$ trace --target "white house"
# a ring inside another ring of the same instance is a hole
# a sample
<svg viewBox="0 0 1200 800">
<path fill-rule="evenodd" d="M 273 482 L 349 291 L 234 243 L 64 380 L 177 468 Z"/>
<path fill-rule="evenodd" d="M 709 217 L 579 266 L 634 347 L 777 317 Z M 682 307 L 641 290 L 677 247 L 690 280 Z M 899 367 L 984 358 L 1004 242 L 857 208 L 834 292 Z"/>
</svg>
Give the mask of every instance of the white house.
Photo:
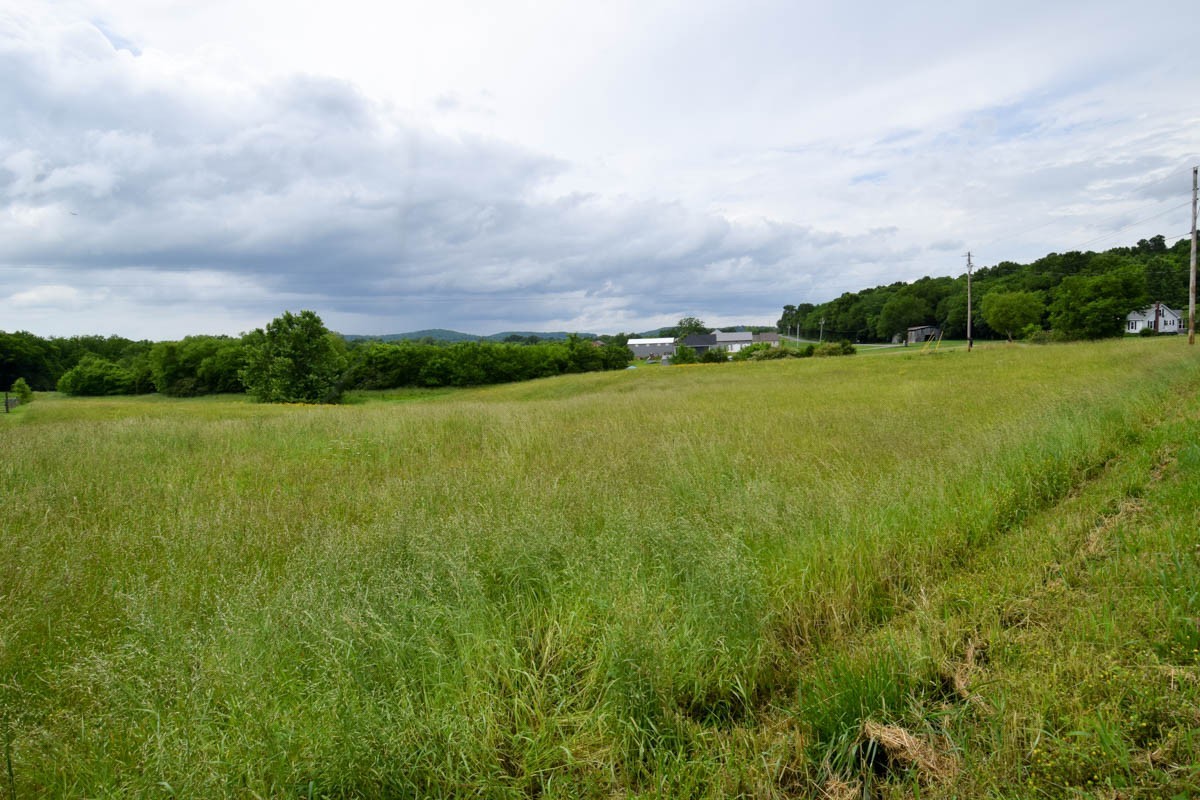
<svg viewBox="0 0 1200 800">
<path fill-rule="evenodd" d="M 672 355 L 675 349 L 675 339 L 668 337 L 663 338 L 632 338 L 627 341 L 627 346 L 636 358 L 656 358 L 666 355 Z"/>
<path fill-rule="evenodd" d="M 1179 333 L 1181 329 L 1181 314 L 1171 309 L 1160 302 L 1156 302 L 1143 310 L 1131 312 L 1127 315 L 1126 334 L 1137 334 L 1146 328 L 1165 334 Z"/>
<path fill-rule="evenodd" d="M 721 332 L 719 331 L 714 334 L 716 347 L 723 349 L 731 353 L 735 353 L 752 344 L 754 340 L 752 332 Z"/>
</svg>

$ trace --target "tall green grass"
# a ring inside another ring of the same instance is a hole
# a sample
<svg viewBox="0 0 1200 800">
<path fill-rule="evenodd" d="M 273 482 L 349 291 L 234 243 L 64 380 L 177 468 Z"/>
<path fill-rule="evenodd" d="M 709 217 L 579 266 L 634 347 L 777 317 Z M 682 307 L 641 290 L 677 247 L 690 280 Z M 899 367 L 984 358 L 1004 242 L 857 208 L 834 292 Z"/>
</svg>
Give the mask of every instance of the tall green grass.
<svg viewBox="0 0 1200 800">
<path fill-rule="evenodd" d="M 1114 459 L 1142 446 L 1164 417 L 1194 397 L 1200 373 L 1182 342 L 1155 340 L 1039 348 L 995 347 L 930 356 L 769 362 L 582 375 L 438 395 L 370 396 L 343 407 L 260 406 L 237 399 L 38 399 L 15 424 L 0 425 L 8 457 L 0 467 L 0 522 L 8 543 L 0 557 L 0 718 L 16 796 L 555 796 L 779 794 L 818 789 L 824 772 L 854 769 L 857 725 L 874 712 L 898 714 L 936 672 L 937 644 L 855 649 L 910 619 L 916 598 L 937 596 L 1040 515 L 1107 471 Z M 1187 611 L 1174 623 L 1186 645 Z"/>
</svg>

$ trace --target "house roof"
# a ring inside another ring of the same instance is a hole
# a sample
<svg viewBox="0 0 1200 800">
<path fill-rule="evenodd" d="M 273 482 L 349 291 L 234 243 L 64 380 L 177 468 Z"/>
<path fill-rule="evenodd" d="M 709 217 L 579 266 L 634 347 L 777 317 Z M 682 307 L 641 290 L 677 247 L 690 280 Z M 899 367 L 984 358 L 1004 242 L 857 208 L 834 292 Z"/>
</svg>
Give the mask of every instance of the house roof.
<svg viewBox="0 0 1200 800">
<path fill-rule="evenodd" d="M 670 337 L 664 337 L 660 338 L 632 338 L 627 341 L 627 346 L 634 346 L 639 345 L 648 346 L 673 344 L 675 340 Z"/>
<path fill-rule="evenodd" d="M 682 344 L 693 347 L 697 346 L 710 345 L 716 344 L 718 340 L 714 334 L 690 334 L 682 340 Z"/>
<path fill-rule="evenodd" d="M 1138 311 L 1130 312 L 1127 316 L 1127 320 L 1152 320 L 1155 316 L 1155 304 L 1151 305 Z M 1169 316 L 1177 319 L 1181 319 L 1181 313 L 1170 308 L 1165 304 L 1159 304 L 1159 308 L 1160 316 Z"/>
<path fill-rule="evenodd" d="M 714 334 L 716 343 L 741 342 L 749 342 L 753 341 L 753 334 L 750 332 L 718 332 Z"/>
</svg>

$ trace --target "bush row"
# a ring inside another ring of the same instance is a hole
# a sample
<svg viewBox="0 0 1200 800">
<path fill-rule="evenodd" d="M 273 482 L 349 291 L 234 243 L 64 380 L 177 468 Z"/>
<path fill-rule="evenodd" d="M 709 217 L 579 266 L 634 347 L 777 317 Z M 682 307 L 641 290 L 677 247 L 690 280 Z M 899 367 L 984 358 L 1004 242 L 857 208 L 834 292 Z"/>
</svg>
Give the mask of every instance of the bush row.
<svg viewBox="0 0 1200 800">
<path fill-rule="evenodd" d="M 348 344 L 335 337 L 334 351 L 330 356 L 336 376 L 333 396 L 350 389 L 386 389 L 404 387 L 462 387 L 520 381 L 563 374 L 624 368 L 632 358 L 627 348 L 618 342 L 600 346 L 574 336 L 564 341 L 530 345 L 478 342 L 437 345 L 408 342 L 372 342 Z M 194 396 L 208 394 L 245 392 L 262 370 L 254 355 L 264 352 L 266 337 L 260 330 L 240 338 L 195 336 L 176 342 L 158 342 L 140 359 L 113 360 L 88 353 L 56 382 L 58 390 L 68 394 L 92 396 L 134 394 L 156 391 L 169 396 Z M 284 389 L 259 399 L 279 399 L 288 395 Z"/>
<path fill-rule="evenodd" d="M 790 348 L 775 346 L 767 342 L 761 342 L 750 345 L 732 354 L 722 349 L 712 348 L 699 355 L 690 347 L 683 345 L 678 346 L 670 361 L 675 364 L 704 363 L 722 363 L 730 361 L 756 361 L 792 358 L 826 357 L 856 354 L 856 347 L 846 339 L 838 342 L 826 342 L 818 344 L 808 344 L 800 348 Z"/>
</svg>

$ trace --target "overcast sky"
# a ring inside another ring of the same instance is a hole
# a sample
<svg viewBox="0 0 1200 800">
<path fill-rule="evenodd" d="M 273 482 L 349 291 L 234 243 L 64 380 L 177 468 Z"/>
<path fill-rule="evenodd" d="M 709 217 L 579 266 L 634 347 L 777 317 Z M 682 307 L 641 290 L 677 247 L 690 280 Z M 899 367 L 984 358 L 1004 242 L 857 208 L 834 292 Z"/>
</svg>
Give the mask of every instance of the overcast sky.
<svg viewBox="0 0 1200 800">
<path fill-rule="evenodd" d="M 1160 233 L 1172 239 L 1189 233 L 1191 167 L 1200 161 L 1200 79 L 1194 2 L 810 2 L 609 0 L 605 2 L 285 2 L 130 0 L 0 1 L 0 329 L 59 335 L 102 333 L 157 340 L 259 328 L 284 310 L 312 309 L 342 333 L 380 334 L 439 326 L 483 334 L 507 330 L 642 331 L 694 314 L 712 325 L 774 324 L 784 303 L 819 302 L 873 285 L 963 272 L 968 248 L 979 266 L 1076 249 L 1102 250 Z"/>
</svg>

